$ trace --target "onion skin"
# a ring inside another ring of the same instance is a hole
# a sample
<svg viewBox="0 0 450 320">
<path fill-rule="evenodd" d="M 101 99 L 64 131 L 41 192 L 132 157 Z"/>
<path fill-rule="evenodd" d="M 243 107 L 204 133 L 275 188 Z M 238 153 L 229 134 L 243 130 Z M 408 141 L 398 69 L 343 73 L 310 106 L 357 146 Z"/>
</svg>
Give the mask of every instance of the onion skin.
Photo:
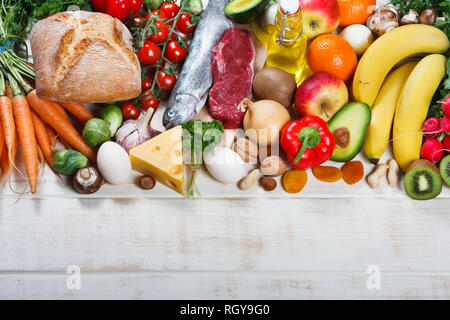
<svg viewBox="0 0 450 320">
<path fill-rule="evenodd" d="M 280 133 L 283 128 L 291 119 L 290 114 L 283 105 L 275 101 L 269 100 L 261 100 L 254 103 L 248 100 L 246 102 L 249 107 L 244 119 L 244 129 L 247 135 L 252 142 L 256 143 L 260 146 L 266 146 L 268 147 L 279 143 Z"/>
</svg>

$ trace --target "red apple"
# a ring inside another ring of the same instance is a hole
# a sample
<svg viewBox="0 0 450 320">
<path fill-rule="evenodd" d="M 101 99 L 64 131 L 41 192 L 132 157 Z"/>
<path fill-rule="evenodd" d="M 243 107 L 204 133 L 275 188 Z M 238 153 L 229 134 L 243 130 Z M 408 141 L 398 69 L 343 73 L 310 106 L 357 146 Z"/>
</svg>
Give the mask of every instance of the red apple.
<svg viewBox="0 0 450 320">
<path fill-rule="evenodd" d="M 295 102 L 298 115 L 301 117 L 308 115 L 315 115 L 327 122 L 343 107 L 348 103 L 349 96 L 347 88 L 344 82 L 340 79 L 332 75 L 325 73 L 319 73 L 310 77 L 301 84 L 296 93 Z"/>
<path fill-rule="evenodd" d="M 304 31 L 306 34 L 309 41 L 320 35 L 326 33 L 332 33 L 339 26 L 340 18 L 339 6 L 337 0 L 299 0 L 302 9 L 303 25 Z"/>
</svg>

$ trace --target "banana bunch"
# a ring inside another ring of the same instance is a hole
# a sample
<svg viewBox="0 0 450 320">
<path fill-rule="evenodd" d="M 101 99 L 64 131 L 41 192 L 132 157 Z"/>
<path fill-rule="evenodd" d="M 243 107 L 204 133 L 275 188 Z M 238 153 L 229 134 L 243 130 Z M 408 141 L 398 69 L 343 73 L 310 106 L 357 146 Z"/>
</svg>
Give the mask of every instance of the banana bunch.
<svg viewBox="0 0 450 320">
<path fill-rule="evenodd" d="M 432 26 L 417 24 L 413 24 L 397 28 L 383 35 L 372 44 L 366 52 L 359 63 L 355 75 L 353 85 L 353 95 L 357 101 L 369 104 L 373 108 L 372 119 L 364 146 L 364 151 L 372 163 L 377 163 L 388 146 L 391 129 L 394 122 L 393 138 L 394 151 L 396 159 L 402 169 L 406 170 L 412 161 L 419 159 L 422 140 L 421 129 L 426 117 L 431 100 L 445 74 L 446 58 L 438 53 L 445 53 L 449 50 L 450 42 L 446 35 L 440 30 Z M 431 54 L 420 61 L 407 63 L 394 71 L 388 76 L 393 67 L 404 60 L 409 58 L 422 56 L 425 54 Z"/>
</svg>

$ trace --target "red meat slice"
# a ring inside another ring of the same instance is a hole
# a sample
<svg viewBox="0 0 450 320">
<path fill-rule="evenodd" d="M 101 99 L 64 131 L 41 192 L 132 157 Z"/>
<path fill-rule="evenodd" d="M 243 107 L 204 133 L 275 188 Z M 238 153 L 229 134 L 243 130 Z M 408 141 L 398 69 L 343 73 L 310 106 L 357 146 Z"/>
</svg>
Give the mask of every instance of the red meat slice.
<svg viewBox="0 0 450 320">
<path fill-rule="evenodd" d="M 212 117 L 222 122 L 226 129 L 235 129 L 241 127 L 245 115 L 246 109 L 242 110 L 239 106 L 242 100 L 250 97 L 252 90 L 252 83 L 254 74 L 253 65 L 255 54 L 255 50 L 249 30 L 231 29 L 225 33 L 223 38 L 212 50 L 213 59 L 212 64 L 212 74 L 214 78 L 214 83 L 209 95 L 209 109 Z"/>
</svg>

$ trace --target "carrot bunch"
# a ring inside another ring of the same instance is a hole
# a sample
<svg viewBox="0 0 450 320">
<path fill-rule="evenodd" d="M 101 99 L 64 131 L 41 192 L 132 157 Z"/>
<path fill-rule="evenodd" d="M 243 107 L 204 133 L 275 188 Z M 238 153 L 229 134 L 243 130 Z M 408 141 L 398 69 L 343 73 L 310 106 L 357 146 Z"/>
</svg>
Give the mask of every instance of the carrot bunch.
<svg viewBox="0 0 450 320">
<path fill-rule="evenodd" d="M 77 119 L 84 123 L 93 117 L 87 108 L 81 104 L 65 103 L 61 104 L 40 98 L 32 88 L 12 69 L 0 69 L 0 164 L 2 171 L 2 181 L 12 173 L 13 168 L 16 168 L 15 159 L 19 144 L 22 152 L 25 168 L 31 192 L 35 194 L 38 184 L 39 160 L 45 161 L 52 169 L 53 149 L 57 138 L 68 148 L 76 149 L 88 157 L 92 162 L 96 162 L 96 151 L 87 145 L 80 134 L 70 122 L 65 110 L 69 110 Z M 9 88 L 4 75 L 8 78 Z"/>
</svg>

